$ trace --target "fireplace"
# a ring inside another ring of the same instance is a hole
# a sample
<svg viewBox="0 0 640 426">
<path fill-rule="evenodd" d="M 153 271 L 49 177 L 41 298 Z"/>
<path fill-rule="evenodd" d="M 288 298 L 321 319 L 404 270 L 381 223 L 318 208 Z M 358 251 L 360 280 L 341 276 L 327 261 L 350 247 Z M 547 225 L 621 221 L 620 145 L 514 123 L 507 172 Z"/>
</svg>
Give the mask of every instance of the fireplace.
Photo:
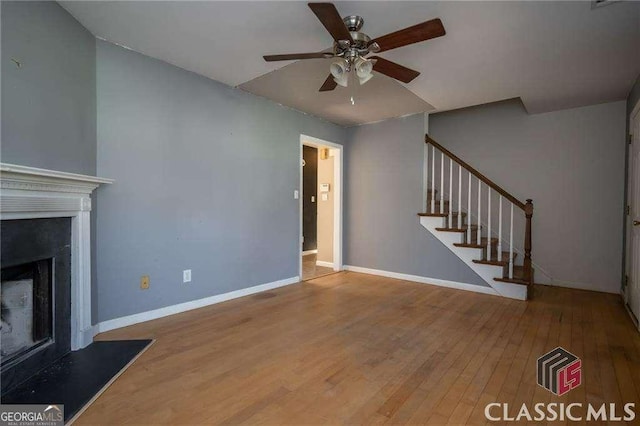
<svg viewBox="0 0 640 426">
<path fill-rule="evenodd" d="M 2 220 L 1 225 L 1 293 L 0 298 L 2 315 L 0 372 L 2 393 L 30 377 L 44 367 L 52 363 L 71 350 L 70 342 L 71 326 L 70 310 L 71 270 L 71 218 L 43 218 L 20 220 Z"/>
<path fill-rule="evenodd" d="M 70 351 L 84 348 L 93 341 L 94 330 L 91 321 L 91 274 L 90 229 L 91 193 L 101 184 L 110 184 L 113 180 L 64 172 L 0 163 L 0 210 L 1 230 L 0 273 L 2 326 L 0 352 L 1 393 L 5 392 Z"/>
<path fill-rule="evenodd" d="M 1 272 L 0 297 L 1 304 L 0 347 L 0 368 L 6 368 L 17 363 L 31 353 L 53 341 L 52 326 L 53 322 L 52 301 L 51 259 L 46 259 L 5 268 Z"/>
</svg>

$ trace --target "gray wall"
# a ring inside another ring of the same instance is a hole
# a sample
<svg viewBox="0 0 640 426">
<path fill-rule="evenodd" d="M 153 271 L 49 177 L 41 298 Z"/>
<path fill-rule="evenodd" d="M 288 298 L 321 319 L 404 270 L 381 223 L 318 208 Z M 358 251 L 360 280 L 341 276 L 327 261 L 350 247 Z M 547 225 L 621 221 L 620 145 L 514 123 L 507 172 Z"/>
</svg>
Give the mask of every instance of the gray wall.
<svg viewBox="0 0 640 426">
<path fill-rule="evenodd" d="M 299 268 L 299 203 L 292 196 L 299 183 L 299 137 L 301 133 L 339 143 L 345 140 L 345 129 L 277 105 L 271 102 L 142 55 L 99 41 L 97 47 L 98 175 L 117 179 L 116 183 L 100 191 L 97 226 L 98 321 L 105 320 L 296 276 Z M 150 274 L 150 290 L 139 290 L 139 278 Z M 192 269 L 192 283 L 182 284 L 182 269 Z"/>
<path fill-rule="evenodd" d="M 423 193 L 424 115 L 418 115 L 350 128 L 345 161 L 345 189 L 344 264 L 486 286 L 485 282 L 420 224 L 417 213 L 424 211 Z"/>
<path fill-rule="evenodd" d="M 96 137 L 95 38 L 55 2 L 10 2 L 2 1 L 1 98 L 2 105 L 1 156 L 3 162 L 94 175 L 96 170 Z M 20 62 L 22 66 L 18 68 L 12 58 Z"/>
<path fill-rule="evenodd" d="M 0 1 L 2 38 L 1 49 L 1 127 L 0 160 L 4 162 L 55 170 L 92 175 L 96 174 L 96 98 L 95 37 L 54 1 L 36 2 L 18 2 Z M 95 269 L 95 225 L 92 229 L 92 302 L 94 311 L 97 305 Z M 95 224 L 96 199 L 94 195 L 93 200 L 92 223 Z M 22 63 L 19 68 L 12 58 Z"/>
<path fill-rule="evenodd" d="M 518 99 L 473 108 L 430 115 L 429 130 L 433 138 L 520 199 L 533 198 L 535 209 L 533 223 L 533 261 L 549 273 L 558 284 L 617 293 L 620 288 L 622 243 L 625 149 L 625 105 L 623 101 L 529 116 Z"/>
</svg>

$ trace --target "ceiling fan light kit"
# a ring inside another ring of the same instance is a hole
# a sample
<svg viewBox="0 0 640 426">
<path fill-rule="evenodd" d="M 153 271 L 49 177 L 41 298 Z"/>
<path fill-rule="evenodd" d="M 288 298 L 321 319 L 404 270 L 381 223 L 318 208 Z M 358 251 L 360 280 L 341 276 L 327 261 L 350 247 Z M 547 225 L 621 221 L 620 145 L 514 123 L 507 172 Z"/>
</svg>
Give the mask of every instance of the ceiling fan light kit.
<svg viewBox="0 0 640 426">
<path fill-rule="evenodd" d="M 373 76 L 372 72 L 373 70 L 373 61 L 358 56 L 352 63 L 345 59 L 340 57 L 330 65 L 330 73 L 336 83 L 343 87 L 348 87 L 349 75 L 354 70 L 360 84 L 361 85 L 370 80 Z"/>
<path fill-rule="evenodd" d="M 408 84 L 421 73 L 377 56 L 367 58 L 367 55 L 393 49 L 443 36 L 445 32 L 441 20 L 437 18 L 373 39 L 361 31 L 365 21 L 361 16 L 353 15 L 341 18 L 333 3 L 308 3 L 310 8 L 334 39 L 333 52 L 327 52 L 272 55 L 265 55 L 264 60 L 270 61 L 323 58 L 337 58 L 330 66 L 330 74 L 320 88 L 320 92 L 333 90 L 338 86 L 347 87 L 349 73 L 354 70 L 360 84 L 364 84 L 371 79 L 375 71 Z"/>
<path fill-rule="evenodd" d="M 334 81 L 339 85 L 343 87 L 347 87 L 348 83 L 348 77 L 350 70 L 350 65 L 348 61 L 342 58 L 339 58 L 330 65 L 330 72 L 333 77 Z"/>
<path fill-rule="evenodd" d="M 368 81 L 373 77 L 372 70 L 373 72 L 373 61 L 369 59 L 366 59 L 362 57 L 358 57 L 354 62 L 356 74 L 359 80 L 360 85 L 364 84 Z"/>
<path fill-rule="evenodd" d="M 359 84 L 362 85 L 369 81 L 373 76 L 373 74 L 371 73 L 363 77 L 359 77 Z"/>
</svg>

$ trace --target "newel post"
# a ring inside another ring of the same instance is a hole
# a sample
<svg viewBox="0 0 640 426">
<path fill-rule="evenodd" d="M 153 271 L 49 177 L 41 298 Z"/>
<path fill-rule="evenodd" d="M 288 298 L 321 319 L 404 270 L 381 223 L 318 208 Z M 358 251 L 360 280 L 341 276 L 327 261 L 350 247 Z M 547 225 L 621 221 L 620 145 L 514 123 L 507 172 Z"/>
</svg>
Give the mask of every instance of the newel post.
<svg viewBox="0 0 640 426">
<path fill-rule="evenodd" d="M 525 237 L 524 246 L 525 253 L 524 260 L 524 280 L 528 282 L 530 286 L 533 282 L 533 276 L 531 256 L 532 242 L 532 219 L 534 207 L 531 199 L 527 199 L 525 207 L 526 223 Z"/>
</svg>

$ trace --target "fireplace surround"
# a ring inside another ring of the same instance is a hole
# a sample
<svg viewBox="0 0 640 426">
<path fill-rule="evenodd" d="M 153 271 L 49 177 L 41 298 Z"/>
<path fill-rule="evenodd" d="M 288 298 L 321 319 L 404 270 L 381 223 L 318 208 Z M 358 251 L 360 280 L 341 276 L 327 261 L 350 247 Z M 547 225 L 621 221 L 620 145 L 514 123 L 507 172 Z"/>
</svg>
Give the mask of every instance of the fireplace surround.
<svg viewBox="0 0 640 426">
<path fill-rule="evenodd" d="M 1 345 L 2 359 L 0 364 L 2 393 L 29 378 L 70 351 L 71 318 L 70 313 L 71 267 L 71 218 L 40 218 L 35 219 L 5 220 L 1 221 L 1 246 L 2 324 Z"/>
<path fill-rule="evenodd" d="M 114 180 L 4 163 L 0 163 L 0 218 L 3 232 L 7 232 L 7 237 L 11 236 L 10 224 L 26 224 L 28 219 L 36 220 L 22 227 L 26 233 L 36 240 L 41 236 L 58 232 L 68 234 L 67 248 L 69 252 L 66 263 L 69 271 L 68 302 L 59 301 L 55 294 L 61 291 L 56 287 L 52 288 L 52 314 L 60 307 L 56 304 L 67 304 L 65 314 L 68 319 L 65 332 L 68 337 L 61 336 L 53 323 L 51 332 L 66 342 L 68 349 L 77 350 L 85 347 L 93 341 L 93 328 L 91 322 L 91 270 L 90 229 L 91 193 L 101 184 L 110 184 Z M 51 267 L 49 272 L 53 275 L 65 268 L 64 254 L 59 253 L 60 246 L 48 254 L 43 251 L 30 258 L 17 246 L 5 247 L 5 235 L 1 235 L 3 251 L 1 255 L 3 271 L 3 281 L 11 293 L 28 294 L 27 286 L 36 286 L 40 296 L 36 297 L 41 303 L 48 290 L 41 281 L 46 279 L 38 276 L 49 261 Z M 46 346 L 46 340 L 53 336 L 46 336 L 47 318 L 38 317 L 39 327 L 31 342 L 27 338 L 25 343 Z M 26 339 L 17 333 L 14 339 Z M 22 328 L 35 327 L 18 323 Z M 58 218 L 52 221 L 38 220 Z"/>
</svg>

